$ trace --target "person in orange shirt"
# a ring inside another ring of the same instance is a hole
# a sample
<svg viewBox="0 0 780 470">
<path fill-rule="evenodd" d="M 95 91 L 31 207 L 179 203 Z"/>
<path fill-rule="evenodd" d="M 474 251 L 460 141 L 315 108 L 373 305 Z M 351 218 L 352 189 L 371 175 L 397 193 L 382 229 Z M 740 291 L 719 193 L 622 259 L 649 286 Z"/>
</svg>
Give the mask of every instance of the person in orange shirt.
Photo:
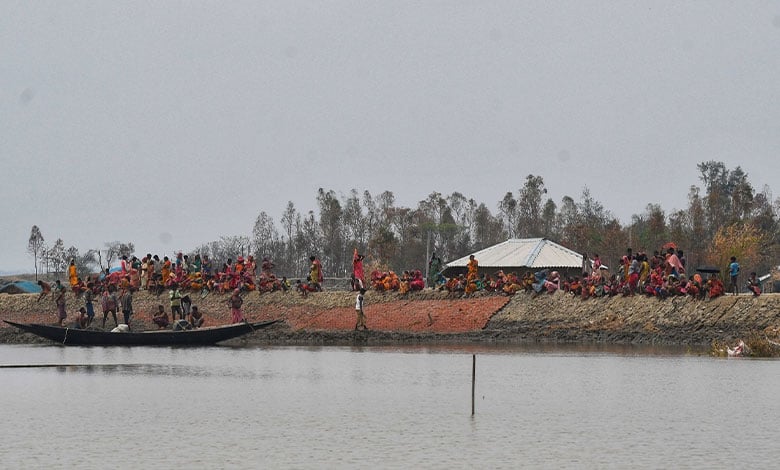
<svg viewBox="0 0 780 470">
<path fill-rule="evenodd" d="M 163 285 L 167 285 L 167 283 L 171 275 L 172 264 L 169 258 L 166 255 L 163 260 L 161 272 Z"/>
<path fill-rule="evenodd" d="M 478 289 L 476 283 L 478 275 L 478 262 L 473 254 L 469 256 L 469 261 L 467 265 L 467 273 L 465 290 L 465 294 L 469 295 L 473 293 Z"/>
<path fill-rule="evenodd" d="M 399 294 L 407 294 L 410 289 L 410 283 L 411 277 L 408 271 L 404 271 L 400 279 L 399 284 Z"/>
<path fill-rule="evenodd" d="M 322 283 L 324 279 L 321 262 L 313 254 L 310 258 L 311 263 L 309 276 L 310 280 L 310 284 L 318 291 L 322 291 Z"/>
<path fill-rule="evenodd" d="M 467 265 L 467 280 L 470 282 L 476 280 L 478 273 L 478 262 L 473 254 L 469 256 L 469 261 Z"/>
<path fill-rule="evenodd" d="M 75 265 L 75 261 L 71 258 L 68 269 L 69 279 L 70 286 L 73 287 L 77 286 L 79 282 L 77 271 L 77 269 Z"/>
</svg>

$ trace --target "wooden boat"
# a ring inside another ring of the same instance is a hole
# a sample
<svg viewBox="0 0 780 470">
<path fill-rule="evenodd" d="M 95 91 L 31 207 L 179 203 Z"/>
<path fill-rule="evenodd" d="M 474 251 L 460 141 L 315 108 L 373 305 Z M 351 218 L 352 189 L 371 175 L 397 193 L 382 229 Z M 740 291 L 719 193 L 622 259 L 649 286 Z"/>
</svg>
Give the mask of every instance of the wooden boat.
<svg viewBox="0 0 780 470">
<path fill-rule="evenodd" d="M 203 328 L 187 330 L 156 330 L 140 332 L 113 332 L 36 324 L 26 324 L 3 320 L 8 324 L 29 333 L 66 345 L 123 346 L 163 346 L 180 345 L 187 346 L 210 345 L 223 341 L 238 337 L 269 326 L 280 321 L 276 320 L 255 323 L 245 322 L 221 326 Z"/>
</svg>

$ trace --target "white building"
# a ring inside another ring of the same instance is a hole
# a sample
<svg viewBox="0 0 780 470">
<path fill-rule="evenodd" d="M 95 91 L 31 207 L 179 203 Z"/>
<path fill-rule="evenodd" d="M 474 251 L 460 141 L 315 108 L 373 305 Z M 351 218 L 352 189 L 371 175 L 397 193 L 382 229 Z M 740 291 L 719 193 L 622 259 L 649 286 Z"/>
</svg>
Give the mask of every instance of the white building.
<svg viewBox="0 0 780 470">
<path fill-rule="evenodd" d="M 486 273 L 492 276 L 497 270 L 502 270 L 506 273 L 513 272 L 521 276 L 525 271 L 537 272 L 543 269 L 556 270 L 563 275 L 580 275 L 582 266 L 582 254 L 576 252 L 544 238 L 531 238 L 527 239 L 511 239 L 476 252 L 472 253 L 478 261 L 479 269 L 479 274 Z M 443 272 L 445 276 L 449 277 L 466 272 L 466 268 L 470 255 L 446 263 L 446 267 Z"/>
</svg>

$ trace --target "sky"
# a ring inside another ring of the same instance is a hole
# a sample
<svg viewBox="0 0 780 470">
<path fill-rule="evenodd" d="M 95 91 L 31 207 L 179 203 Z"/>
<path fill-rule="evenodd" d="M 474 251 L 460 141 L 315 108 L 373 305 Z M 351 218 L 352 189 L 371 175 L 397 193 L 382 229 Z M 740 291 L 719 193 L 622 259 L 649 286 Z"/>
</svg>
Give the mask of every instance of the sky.
<svg viewBox="0 0 780 470">
<path fill-rule="evenodd" d="M 47 1 L 3 0 L 0 9 L 0 272 L 33 271 L 33 258 L 26 250 L 32 225 L 38 225 L 49 246 L 58 238 L 83 252 L 112 241 L 133 242 L 138 253 L 170 254 L 231 235 L 249 235 L 261 210 L 278 222 L 289 200 L 303 213 L 316 209 L 316 190 L 393 192 L 398 206 L 414 207 L 434 191 L 447 195 L 457 191 L 496 211 L 505 193 L 519 191 L 529 174 L 542 176 L 549 195 L 558 205 L 565 195 L 579 200 L 583 189 L 625 224 L 651 204 L 659 204 L 667 213 L 686 208 L 690 185 L 702 186 L 696 164 L 712 160 L 743 169 L 758 192 L 766 185 L 778 192 L 780 137 L 780 3 L 772 1 L 383 1 Z"/>
</svg>

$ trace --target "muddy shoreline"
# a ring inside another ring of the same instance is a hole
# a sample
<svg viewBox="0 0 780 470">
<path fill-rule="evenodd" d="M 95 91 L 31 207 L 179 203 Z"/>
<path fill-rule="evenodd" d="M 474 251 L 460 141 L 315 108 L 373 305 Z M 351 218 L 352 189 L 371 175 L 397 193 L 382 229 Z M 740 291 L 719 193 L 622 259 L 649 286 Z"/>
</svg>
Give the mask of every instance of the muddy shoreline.
<svg viewBox="0 0 780 470">
<path fill-rule="evenodd" d="M 366 312 L 370 332 L 354 332 L 354 294 L 349 292 L 327 292 L 311 294 L 304 298 L 295 293 L 247 294 L 244 305 L 245 316 L 250 320 L 283 319 L 279 324 L 224 344 L 255 346 L 268 345 L 312 345 L 475 344 L 584 343 L 627 345 L 653 345 L 707 347 L 715 341 L 730 342 L 750 336 L 777 337 L 780 330 L 780 294 L 770 294 L 754 297 L 746 294 L 699 301 L 684 297 L 661 300 L 643 297 L 619 297 L 582 300 L 563 293 L 537 296 L 521 293 L 512 297 L 484 294 L 468 299 L 447 293 L 427 291 L 404 295 L 369 292 L 366 296 Z M 36 323 L 54 324 L 54 306 L 50 300 L 36 301 L 37 295 L 22 294 L 12 295 L 0 294 L 0 319 Z M 155 329 L 150 319 L 158 304 L 167 305 L 165 295 L 157 297 L 147 292 L 138 292 L 135 299 L 135 315 L 130 327 L 138 330 Z M 193 295 L 193 299 L 207 317 L 207 326 L 230 323 L 225 296 L 212 294 L 204 298 Z M 0 344 L 39 344 L 47 341 L 3 324 L 0 328 Z M 68 311 L 71 316 L 81 305 L 80 299 L 68 296 Z M 103 316 L 96 305 L 98 327 Z"/>
</svg>

